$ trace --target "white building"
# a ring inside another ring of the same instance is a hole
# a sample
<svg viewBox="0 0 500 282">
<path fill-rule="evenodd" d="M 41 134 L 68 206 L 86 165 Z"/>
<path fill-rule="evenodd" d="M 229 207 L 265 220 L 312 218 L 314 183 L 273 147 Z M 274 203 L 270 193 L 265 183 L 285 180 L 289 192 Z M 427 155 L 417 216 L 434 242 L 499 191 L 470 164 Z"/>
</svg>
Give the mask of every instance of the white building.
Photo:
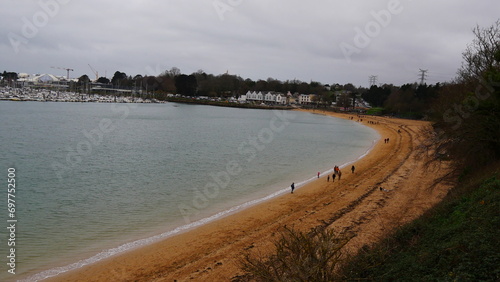
<svg viewBox="0 0 500 282">
<path fill-rule="evenodd" d="M 246 99 L 249 101 L 253 101 L 257 100 L 257 93 L 253 91 L 252 92 L 248 91 L 246 95 Z"/>
<path fill-rule="evenodd" d="M 240 96 L 237 100 L 239 103 L 246 103 L 247 101 L 247 97 L 248 93 L 250 92 L 247 92 L 247 94 L 244 94 Z"/>
<path fill-rule="evenodd" d="M 299 103 L 302 104 L 309 104 L 311 101 L 310 96 L 307 94 L 300 94 L 299 99 Z"/>
<path fill-rule="evenodd" d="M 264 98 L 265 102 L 274 103 L 276 100 L 276 95 L 271 93 L 272 92 L 268 92 L 268 93 L 264 95 Z"/>
<path fill-rule="evenodd" d="M 259 91 L 256 95 L 256 100 L 259 101 L 263 101 L 264 99 L 264 95 L 262 94 L 263 93 Z"/>
<path fill-rule="evenodd" d="M 246 99 L 249 101 L 263 101 L 264 99 L 264 95 L 259 91 L 258 93 L 254 91 L 255 92 L 249 92 L 251 91 L 247 92 Z"/>
<path fill-rule="evenodd" d="M 47 83 L 51 83 L 58 82 L 61 80 L 59 78 L 53 75 L 49 74 L 44 74 L 33 78 L 35 82 Z"/>
<path fill-rule="evenodd" d="M 287 101 L 287 96 L 282 94 L 277 94 L 275 100 L 277 104 L 287 105 L 285 104 L 289 103 Z"/>
<path fill-rule="evenodd" d="M 300 94 L 299 99 L 299 103 L 302 104 L 309 104 L 315 100 L 313 99 L 317 96 L 314 94 Z"/>
<path fill-rule="evenodd" d="M 42 74 L 32 75 L 32 76 L 25 73 L 21 73 L 19 76 L 18 82 L 23 82 L 31 84 L 37 84 L 41 83 L 45 84 L 50 83 L 55 83 L 64 82 L 67 80 L 63 77 L 58 77 L 54 75 L 50 74 Z"/>
<path fill-rule="evenodd" d="M 261 93 L 263 92 L 248 91 L 245 95 L 241 95 L 241 97 L 237 100 L 241 102 L 251 101 L 260 102 L 264 102 L 268 104 L 279 104 L 286 105 L 288 102 L 288 96 L 284 94 L 267 92 L 266 94 Z"/>
</svg>

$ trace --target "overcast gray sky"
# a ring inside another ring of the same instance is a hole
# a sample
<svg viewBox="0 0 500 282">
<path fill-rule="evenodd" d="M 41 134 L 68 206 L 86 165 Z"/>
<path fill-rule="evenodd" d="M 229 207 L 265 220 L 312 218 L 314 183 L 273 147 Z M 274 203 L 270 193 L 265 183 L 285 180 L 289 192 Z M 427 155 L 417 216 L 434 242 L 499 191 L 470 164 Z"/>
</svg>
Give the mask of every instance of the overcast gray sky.
<svg viewBox="0 0 500 282">
<path fill-rule="evenodd" d="M 190 1 L 172 0 L 168 1 L 152 0 L 107 1 L 47 0 L 31 1 L 3 0 L 0 15 L 0 70 L 30 73 L 50 73 L 66 76 L 66 71 L 50 67 L 73 68 L 70 77 L 78 77 L 84 74 L 95 77 L 88 64 L 98 71 L 99 75 L 111 78 L 115 71 L 121 71 L 129 75 L 156 75 L 173 67 L 178 67 L 182 73 L 190 74 L 200 69 L 213 74 L 229 73 L 256 80 L 272 77 L 280 80 L 295 79 L 308 82 L 312 80 L 328 84 L 337 83 L 352 83 L 357 86 L 369 86 L 369 76 L 376 75 L 378 83 L 392 83 L 396 85 L 418 81 L 421 68 L 427 70 L 426 83 L 451 81 L 462 62 L 462 53 L 474 37 L 471 30 L 474 26 L 489 27 L 500 17 L 500 0 L 455 0 L 431 1 L 389 0 L 351 1 L 329 0 L 306 1 L 292 0 L 204 0 Z"/>
</svg>

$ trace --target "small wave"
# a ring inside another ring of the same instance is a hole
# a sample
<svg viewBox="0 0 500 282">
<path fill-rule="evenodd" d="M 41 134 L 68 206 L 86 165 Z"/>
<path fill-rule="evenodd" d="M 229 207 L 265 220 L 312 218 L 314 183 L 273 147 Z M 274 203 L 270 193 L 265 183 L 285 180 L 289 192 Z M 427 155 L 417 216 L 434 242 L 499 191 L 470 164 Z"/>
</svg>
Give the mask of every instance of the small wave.
<svg viewBox="0 0 500 282">
<path fill-rule="evenodd" d="M 266 201 L 267 201 L 290 191 L 290 187 L 285 187 L 267 196 L 238 205 L 213 215 L 185 225 L 181 226 L 169 231 L 151 237 L 130 242 L 101 252 L 89 258 L 81 260 L 75 263 L 70 264 L 66 266 L 50 269 L 36 274 L 26 279 L 18 281 L 37 281 L 42 280 L 59 275 L 63 273 L 77 269 L 100 261 L 115 255 L 143 246 L 151 244 L 180 233 L 206 224 L 219 219 L 236 212 Z M 374 139 L 372 143 L 371 147 L 363 154 L 354 160 L 345 163 L 339 166 L 341 169 L 359 160 L 369 154 L 378 139 Z M 310 178 L 295 184 L 296 189 L 297 189 L 317 179 L 317 177 L 312 177 Z M 323 172 L 322 175 L 332 173 L 334 169 L 330 169 Z"/>
</svg>

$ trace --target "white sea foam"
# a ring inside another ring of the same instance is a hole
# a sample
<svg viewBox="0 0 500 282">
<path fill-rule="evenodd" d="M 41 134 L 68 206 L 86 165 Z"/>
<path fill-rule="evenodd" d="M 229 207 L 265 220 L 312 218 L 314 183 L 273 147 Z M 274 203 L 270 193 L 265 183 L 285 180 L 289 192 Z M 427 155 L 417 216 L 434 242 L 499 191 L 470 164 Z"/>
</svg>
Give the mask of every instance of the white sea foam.
<svg viewBox="0 0 500 282">
<path fill-rule="evenodd" d="M 130 242 L 101 252 L 89 258 L 81 260 L 75 263 L 70 264 L 66 266 L 53 268 L 36 274 L 24 280 L 18 280 L 21 281 L 37 281 L 49 278 L 73 270 L 95 263 L 113 256 L 133 249 L 151 244 L 186 231 L 214 221 L 244 209 L 277 197 L 290 191 L 290 187 L 286 187 L 264 197 L 241 204 L 230 208 L 213 215 L 185 225 L 180 226 L 170 231 L 165 232 L 155 236 Z M 372 146 L 363 154 L 354 160 L 342 164 L 338 167 L 343 168 L 361 159 L 370 153 L 377 141 L 377 139 L 372 141 Z M 299 182 L 294 186 L 298 189 L 311 182 L 317 179 L 317 177 L 312 177 L 310 178 Z M 334 169 L 330 169 L 320 174 L 322 175 L 332 173 Z"/>
<path fill-rule="evenodd" d="M 281 131 L 274 132 L 273 138 L 261 134 L 275 117 L 275 113 L 268 111 L 226 109 L 185 105 L 177 108 L 167 105 L 138 105 L 111 135 L 92 131 L 100 121 L 116 117 L 110 113 L 109 105 L 97 104 L 73 104 L 29 103 L 0 103 L 0 118 L 6 119 L 0 150 L 5 153 L 5 158 L 19 169 L 23 181 L 22 200 L 27 205 L 19 210 L 23 240 L 15 251 L 23 265 L 16 270 L 16 279 L 40 280 L 94 263 L 131 249 L 151 243 L 201 225 L 291 191 L 288 180 L 294 180 L 297 189 L 316 179 L 315 172 L 330 173 L 334 163 L 345 167 L 353 157 L 365 153 L 376 133 L 357 123 L 301 113 Z M 184 214 L 179 208 L 178 202 L 194 209 L 203 218 L 180 227 Z M 220 176 L 229 161 L 234 161 L 242 167 L 241 173 L 230 177 L 227 184 Z M 202 198 L 200 194 L 218 183 L 220 194 Z M 58 169 L 69 163 L 62 178 L 58 178 Z M 0 273 L 0 280 L 12 279 L 9 273 Z"/>
</svg>

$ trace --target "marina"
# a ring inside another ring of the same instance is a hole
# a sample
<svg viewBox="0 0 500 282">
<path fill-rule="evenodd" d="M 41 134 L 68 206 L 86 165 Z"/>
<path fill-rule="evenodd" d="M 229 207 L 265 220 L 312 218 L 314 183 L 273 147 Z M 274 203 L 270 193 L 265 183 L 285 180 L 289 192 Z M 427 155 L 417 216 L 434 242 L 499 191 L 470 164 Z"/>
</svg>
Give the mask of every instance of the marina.
<svg viewBox="0 0 500 282">
<path fill-rule="evenodd" d="M 160 101 L 156 99 L 149 99 L 140 97 L 130 96 L 130 93 L 119 95 L 111 95 L 91 94 L 54 90 L 40 89 L 24 87 L 24 88 L 1 87 L 0 90 L 0 100 L 21 101 L 52 102 L 83 102 L 106 103 L 164 103 L 164 101 Z"/>
</svg>

